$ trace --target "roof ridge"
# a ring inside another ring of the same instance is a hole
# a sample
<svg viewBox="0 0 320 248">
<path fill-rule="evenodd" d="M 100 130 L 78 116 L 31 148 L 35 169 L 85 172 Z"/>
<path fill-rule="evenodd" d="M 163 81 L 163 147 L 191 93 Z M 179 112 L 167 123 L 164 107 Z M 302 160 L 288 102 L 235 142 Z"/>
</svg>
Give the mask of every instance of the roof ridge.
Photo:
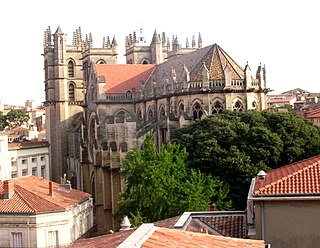
<svg viewBox="0 0 320 248">
<path fill-rule="evenodd" d="M 29 202 L 25 200 L 23 196 L 19 190 L 24 190 L 28 192 L 28 193 L 32 193 L 26 190 L 22 187 L 16 184 L 14 185 L 15 189 L 15 193 L 17 193 L 22 201 L 31 209 L 33 210 L 31 211 L 37 212 L 35 208 L 31 206 Z M 38 197 L 37 194 L 36 196 Z M 17 186 L 17 190 L 16 188 Z"/>
<path fill-rule="evenodd" d="M 233 59 L 232 59 L 230 55 L 223 50 L 220 46 L 216 44 L 219 49 L 218 48 L 219 54 L 220 57 L 220 50 L 221 52 L 224 56 L 226 59 L 226 60 L 228 63 L 239 77 L 240 79 L 241 77 L 240 73 L 239 75 L 237 68 L 236 70 L 235 68 L 229 60 L 230 60 L 236 65 L 243 71 L 245 70 Z"/>
</svg>

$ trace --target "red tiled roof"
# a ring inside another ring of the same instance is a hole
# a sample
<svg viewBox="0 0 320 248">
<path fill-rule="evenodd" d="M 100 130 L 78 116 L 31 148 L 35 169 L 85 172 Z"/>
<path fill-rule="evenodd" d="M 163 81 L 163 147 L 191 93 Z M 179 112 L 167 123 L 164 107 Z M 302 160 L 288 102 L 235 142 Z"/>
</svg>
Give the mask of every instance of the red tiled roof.
<svg viewBox="0 0 320 248">
<path fill-rule="evenodd" d="M 303 195 L 312 194 L 320 194 L 320 155 L 318 155 L 313 157 L 290 164 L 270 171 L 267 174 L 265 181 L 260 181 L 256 177 L 254 188 L 254 195 L 293 195 L 299 194 Z"/>
<path fill-rule="evenodd" d="M 140 89 L 140 79 L 145 81 L 148 79 L 155 67 L 155 65 L 134 65 L 122 64 L 124 65 L 119 64 L 115 65 L 103 64 L 96 64 L 96 70 L 98 76 L 104 76 L 106 83 L 106 93 L 125 93 L 126 89 L 131 91 L 134 87 L 138 92 Z"/>
<path fill-rule="evenodd" d="M 240 239 L 220 236 L 190 232 L 186 231 L 172 229 L 162 228 L 157 228 L 153 233 L 141 246 L 143 248 L 156 248 L 160 247 L 173 248 L 183 247 L 188 248 L 202 247 L 211 248 L 230 248 L 235 247 L 250 248 L 248 247 L 257 248 L 264 248 L 265 246 L 264 241 L 256 240 L 244 239 Z"/>
<path fill-rule="evenodd" d="M 78 240 L 69 246 L 70 248 L 74 247 L 75 248 L 81 247 L 82 248 L 107 248 L 105 247 L 111 248 L 115 248 L 119 245 L 129 236 L 137 229 L 129 229 L 131 230 L 126 230 L 117 232 L 112 234 L 108 234 L 91 238 L 81 239 Z"/>
<path fill-rule="evenodd" d="M 21 178 L 10 179 L 14 184 L 14 192 L 13 196 L 9 199 L 3 199 L 4 188 L 3 187 L 4 183 L 0 180 L 0 213 L 40 213 L 56 211 L 61 211 L 66 210 L 73 205 L 78 203 L 89 198 L 90 194 L 80 191 L 74 189 L 68 190 L 61 188 L 59 184 L 53 182 L 53 196 L 49 195 L 49 182 L 50 181 L 29 175 L 31 176 L 19 177 Z"/>
<path fill-rule="evenodd" d="M 220 216 L 200 217 L 199 220 L 201 221 L 224 236 L 238 238 L 242 238 L 246 237 L 245 220 L 245 216 L 243 215 L 230 215 Z"/>
</svg>

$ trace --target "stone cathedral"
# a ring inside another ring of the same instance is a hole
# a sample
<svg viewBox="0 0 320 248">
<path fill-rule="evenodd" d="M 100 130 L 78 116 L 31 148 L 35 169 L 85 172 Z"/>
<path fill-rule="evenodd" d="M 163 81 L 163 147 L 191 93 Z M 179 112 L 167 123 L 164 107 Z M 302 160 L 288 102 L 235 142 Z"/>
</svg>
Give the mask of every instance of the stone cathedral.
<svg viewBox="0 0 320 248">
<path fill-rule="evenodd" d="M 165 33 L 159 35 L 155 30 L 151 43 L 147 45 L 141 31 L 138 35 L 134 32 L 126 37 L 125 44 L 126 64 L 119 64 L 119 50 L 116 38 L 104 37 L 101 48 L 94 48 L 91 33 L 82 38 L 81 28 L 76 29 L 72 37 L 72 45 L 66 45 L 66 35 L 59 26 L 52 35 L 49 27 L 44 34 L 44 41 L 45 101 L 47 138 L 51 145 L 51 178 L 58 183 L 65 173 L 73 187 L 91 193 L 94 200 L 95 222 L 99 230 L 117 229 L 119 223 L 116 216 L 116 207 L 120 192 L 124 190 L 125 185 L 121 179 L 121 164 L 128 150 L 141 145 L 147 132 L 152 131 L 158 145 L 168 141 L 176 129 L 188 124 L 196 119 L 200 119 L 213 114 L 218 114 L 224 109 L 236 111 L 252 109 L 263 111 L 266 107 L 266 96 L 267 92 L 265 67 L 258 66 L 255 76 L 248 64 L 242 68 L 217 43 L 203 48 L 200 33 L 197 39 L 193 36 L 189 45 L 188 39 L 184 48 L 178 41 L 177 36 L 172 36 L 171 43 Z"/>
</svg>

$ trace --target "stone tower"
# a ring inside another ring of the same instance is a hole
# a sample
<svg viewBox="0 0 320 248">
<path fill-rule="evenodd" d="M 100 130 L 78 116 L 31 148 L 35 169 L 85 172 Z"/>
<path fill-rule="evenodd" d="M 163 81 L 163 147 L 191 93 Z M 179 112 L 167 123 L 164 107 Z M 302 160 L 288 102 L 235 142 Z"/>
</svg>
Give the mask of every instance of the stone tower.
<svg viewBox="0 0 320 248">
<path fill-rule="evenodd" d="M 106 42 L 104 38 L 103 48 L 92 48 L 93 42 L 91 32 L 83 41 L 80 26 L 73 34 L 72 45 L 67 45 L 66 36 L 59 26 L 52 36 L 50 26 L 44 33 L 44 51 L 43 55 L 44 59 L 45 82 L 45 100 L 44 104 L 46 113 L 47 133 L 47 138 L 50 143 L 51 165 L 51 179 L 58 183 L 63 174 L 67 174 L 68 178 L 74 180 L 73 184 L 81 189 L 81 182 L 80 178 L 72 178 L 77 175 L 76 171 L 80 169 L 80 154 L 79 150 L 80 144 L 80 131 L 83 101 L 86 85 L 84 79 L 87 75 L 86 73 L 89 67 L 89 61 L 102 64 L 107 63 L 117 63 L 117 43 L 114 37 L 111 44 L 108 36 Z"/>
</svg>

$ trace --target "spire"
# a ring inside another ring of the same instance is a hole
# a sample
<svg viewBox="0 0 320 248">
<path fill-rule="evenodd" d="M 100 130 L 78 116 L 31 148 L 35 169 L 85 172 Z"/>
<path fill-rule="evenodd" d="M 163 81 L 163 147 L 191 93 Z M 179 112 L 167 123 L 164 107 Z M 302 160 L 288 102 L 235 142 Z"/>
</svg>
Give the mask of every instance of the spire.
<svg viewBox="0 0 320 248">
<path fill-rule="evenodd" d="M 133 42 L 136 43 L 137 43 L 137 38 L 135 30 L 133 33 Z"/>
<path fill-rule="evenodd" d="M 151 44 L 160 44 L 161 42 L 159 37 L 155 29 L 153 36 Z"/>
<path fill-rule="evenodd" d="M 202 48 L 202 40 L 200 32 L 199 31 L 198 42 L 198 48 Z"/>
<path fill-rule="evenodd" d="M 90 31 L 89 36 L 89 47 L 92 48 L 93 42 L 92 34 Z"/>
<path fill-rule="evenodd" d="M 189 42 L 187 37 L 186 40 L 186 48 L 189 48 Z"/>
<path fill-rule="evenodd" d="M 165 32 L 162 32 L 162 44 L 164 48 L 166 44 L 166 37 Z"/>
<path fill-rule="evenodd" d="M 44 35 L 43 46 L 44 48 L 51 45 L 51 30 L 50 26 L 45 30 Z"/>
<path fill-rule="evenodd" d="M 195 36 L 193 34 L 192 39 L 192 48 L 195 48 L 196 47 Z"/>
<path fill-rule="evenodd" d="M 167 40 L 167 51 L 170 51 L 170 41 L 168 37 Z"/>
<path fill-rule="evenodd" d="M 58 27 L 55 33 L 55 34 L 59 34 L 63 33 L 59 24 Z"/>
<path fill-rule="evenodd" d="M 113 36 L 112 43 L 111 42 L 112 47 L 117 47 L 118 45 L 117 40 L 116 42 L 115 36 Z"/>
</svg>

